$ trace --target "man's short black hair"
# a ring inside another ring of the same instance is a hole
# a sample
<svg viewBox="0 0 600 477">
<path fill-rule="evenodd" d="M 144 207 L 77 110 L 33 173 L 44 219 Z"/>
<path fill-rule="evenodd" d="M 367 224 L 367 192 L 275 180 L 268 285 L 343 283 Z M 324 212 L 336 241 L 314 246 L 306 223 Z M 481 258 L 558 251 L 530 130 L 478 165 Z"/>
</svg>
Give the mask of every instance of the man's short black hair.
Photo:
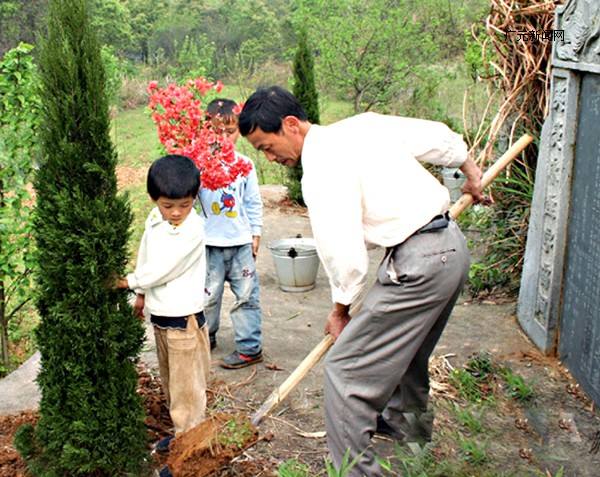
<svg viewBox="0 0 600 477">
<path fill-rule="evenodd" d="M 303 121 L 308 119 L 307 115 L 303 108 L 295 96 L 288 91 L 278 86 L 258 88 L 247 100 L 240 115 L 238 124 L 241 135 L 245 136 L 251 133 L 258 127 L 263 131 L 268 133 L 279 132 L 282 125 L 282 119 L 288 116 L 294 116 Z"/>
<path fill-rule="evenodd" d="M 148 172 L 147 181 L 147 191 L 151 198 L 155 201 L 162 197 L 170 199 L 178 199 L 190 197 L 195 198 L 198 193 L 200 185 L 200 174 L 198 169 L 190 158 L 180 155 L 168 155 L 160 158 L 153 162 Z"/>
<path fill-rule="evenodd" d="M 225 98 L 216 98 L 207 105 L 206 112 L 206 116 L 208 120 L 218 117 L 222 118 L 225 122 L 229 122 L 237 119 L 236 115 L 233 111 L 237 104 L 233 100 Z"/>
</svg>

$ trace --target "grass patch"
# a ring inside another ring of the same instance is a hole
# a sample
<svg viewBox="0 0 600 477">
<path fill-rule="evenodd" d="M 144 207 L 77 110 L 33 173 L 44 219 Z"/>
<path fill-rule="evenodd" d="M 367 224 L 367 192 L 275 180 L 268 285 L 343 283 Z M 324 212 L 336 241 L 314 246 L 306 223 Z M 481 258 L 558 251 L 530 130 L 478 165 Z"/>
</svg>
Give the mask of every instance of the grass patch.
<svg viewBox="0 0 600 477">
<path fill-rule="evenodd" d="M 350 455 L 348 449 L 344 454 L 341 464 L 338 470 L 331 461 L 327 457 L 325 460 L 325 464 L 327 475 L 329 477 L 343 477 L 347 476 L 352 469 L 356 464 L 358 460 L 362 454 L 360 454 L 351 461 L 350 460 Z"/>
<path fill-rule="evenodd" d="M 462 408 L 455 403 L 454 406 L 454 412 L 457 420 L 462 426 L 468 430 L 473 434 L 478 434 L 482 432 L 483 426 L 481 418 L 475 414 L 481 414 L 481 412 L 476 411 L 474 407 L 468 408 Z"/>
<path fill-rule="evenodd" d="M 508 387 L 508 393 L 510 397 L 518 401 L 523 402 L 531 400 L 534 395 L 533 387 L 527 383 L 525 381 L 523 377 L 515 373 L 509 367 L 505 367 L 500 369 L 500 374 L 505 381 Z"/>
<path fill-rule="evenodd" d="M 515 417 L 521 414 L 518 408 L 534 397 L 533 387 L 507 365 L 496 362 L 490 353 L 480 352 L 470 357 L 464 365 L 451 371 L 447 376 L 448 383 L 453 389 L 433 404 L 437 411 L 436 428 L 433 441 L 421 454 L 414 456 L 405 446 L 397 449 L 398 462 L 394 459 L 394 474 L 409 477 L 420 477 L 515 476 L 530 476 L 537 475 L 539 463 L 513 458 L 519 447 L 524 445 L 523 434 L 513 430 Z"/>
<path fill-rule="evenodd" d="M 308 466 L 302 463 L 295 459 L 288 459 L 279 465 L 277 472 L 277 477 L 310 477 L 310 470 Z"/>
<path fill-rule="evenodd" d="M 123 166 L 146 169 L 154 159 L 158 158 L 160 154 L 160 144 L 158 140 L 156 127 L 147 112 L 145 107 L 139 107 L 134 109 L 119 111 L 112 121 L 111 128 L 112 139 L 117 151 L 119 158 L 119 165 Z"/>
<path fill-rule="evenodd" d="M 458 442 L 462 453 L 465 460 L 471 464 L 477 466 L 481 465 L 488 461 L 488 458 L 486 450 L 486 443 L 479 443 L 473 439 L 459 436 Z"/>
<path fill-rule="evenodd" d="M 472 404 L 493 404 L 495 400 L 493 392 L 494 390 L 497 368 L 492 361 L 491 356 L 486 353 L 478 353 L 469 359 L 463 368 L 453 370 L 449 377 L 449 381 L 457 390 L 460 396 Z"/>
<path fill-rule="evenodd" d="M 254 435 L 254 431 L 250 422 L 248 421 L 239 421 L 235 419 L 232 419 L 226 422 L 218 436 L 219 444 L 220 444 L 226 447 L 234 447 L 241 449 L 251 440 Z"/>
</svg>

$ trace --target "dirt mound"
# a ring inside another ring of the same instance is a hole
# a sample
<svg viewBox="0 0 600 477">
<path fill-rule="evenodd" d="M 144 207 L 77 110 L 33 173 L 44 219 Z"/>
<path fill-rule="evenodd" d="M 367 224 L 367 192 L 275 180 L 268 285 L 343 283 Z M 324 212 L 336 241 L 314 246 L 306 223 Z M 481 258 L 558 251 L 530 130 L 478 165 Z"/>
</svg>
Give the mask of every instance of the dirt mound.
<svg viewBox="0 0 600 477">
<path fill-rule="evenodd" d="M 15 415 L 0 416 L 0 477 L 23 477 L 27 475 L 26 465 L 15 448 L 13 442 L 14 434 L 21 425 L 28 424 L 35 425 L 38 419 L 38 413 L 34 411 L 26 411 Z"/>
<path fill-rule="evenodd" d="M 222 467 L 227 465 L 245 449 L 257 442 L 258 438 L 258 432 L 247 417 L 240 415 L 233 415 L 221 413 L 214 415 L 199 425 L 176 438 L 171 444 L 167 463 L 174 477 L 204 477 L 213 474 Z"/>
<path fill-rule="evenodd" d="M 143 364 L 138 367 L 138 384 L 137 393 L 141 396 L 145 412 L 145 423 L 147 430 L 149 443 L 157 441 L 164 436 L 169 435 L 172 424 L 164 393 L 161 386 L 160 378 L 151 373 Z"/>
</svg>

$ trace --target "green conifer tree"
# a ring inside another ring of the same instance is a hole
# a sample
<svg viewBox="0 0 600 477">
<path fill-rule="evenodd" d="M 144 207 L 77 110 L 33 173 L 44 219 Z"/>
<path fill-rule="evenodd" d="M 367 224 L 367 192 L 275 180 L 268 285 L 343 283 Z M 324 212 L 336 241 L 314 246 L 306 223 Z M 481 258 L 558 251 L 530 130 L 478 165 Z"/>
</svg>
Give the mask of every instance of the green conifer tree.
<svg viewBox="0 0 600 477">
<path fill-rule="evenodd" d="M 39 60 L 42 92 L 42 162 L 34 180 L 37 194 L 35 233 L 38 249 L 37 306 L 41 319 L 37 334 L 42 366 L 37 380 L 41 389 L 40 419 L 35 429 L 26 429 L 19 433 L 18 447 L 28 460 L 35 475 L 52 476 L 107 476 L 130 475 L 138 472 L 145 456 L 146 441 L 141 401 L 136 392 L 137 378 L 135 362 L 143 341 L 143 326 L 132 314 L 124 293 L 111 288 L 116 276 L 124 272 L 131 214 L 126 197 L 118 195 L 115 171 L 117 157 L 109 136 L 109 120 L 104 73 L 98 43 L 90 26 L 86 0 L 50 0 L 49 5 L 48 30 L 42 42 Z"/>
<path fill-rule="evenodd" d="M 318 95 L 315 84 L 314 65 L 314 60 L 309 47 L 307 34 L 305 28 L 299 31 L 298 40 L 298 45 L 295 56 L 293 67 L 294 83 L 293 92 L 296 97 L 304 108 L 308 116 L 308 120 L 315 125 L 320 123 L 318 99 Z M 287 183 L 289 194 L 291 199 L 303 205 L 304 205 L 302 194 L 300 181 L 302 176 L 302 167 L 300 163 L 296 167 L 288 170 L 288 179 Z"/>
</svg>

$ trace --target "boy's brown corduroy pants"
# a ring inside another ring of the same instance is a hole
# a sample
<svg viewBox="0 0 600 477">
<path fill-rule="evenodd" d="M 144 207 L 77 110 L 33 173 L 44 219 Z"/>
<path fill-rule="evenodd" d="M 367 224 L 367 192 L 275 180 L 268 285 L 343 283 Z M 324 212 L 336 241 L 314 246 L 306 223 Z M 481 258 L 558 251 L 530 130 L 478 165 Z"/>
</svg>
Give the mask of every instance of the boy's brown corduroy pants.
<svg viewBox="0 0 600 477">
<path fill-rule="evenodd" d="M 186 329 L 165 329 L 154 326 L 154 330 L 161 380 L 176 434 L 186 431 L 194 427 L 204 420 L 206 407 L 206 391 L 210 368 L 210 348 L 207 324 L 199 329 L 195 315 L 189 315 Z"/>
</svg>

